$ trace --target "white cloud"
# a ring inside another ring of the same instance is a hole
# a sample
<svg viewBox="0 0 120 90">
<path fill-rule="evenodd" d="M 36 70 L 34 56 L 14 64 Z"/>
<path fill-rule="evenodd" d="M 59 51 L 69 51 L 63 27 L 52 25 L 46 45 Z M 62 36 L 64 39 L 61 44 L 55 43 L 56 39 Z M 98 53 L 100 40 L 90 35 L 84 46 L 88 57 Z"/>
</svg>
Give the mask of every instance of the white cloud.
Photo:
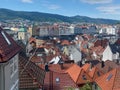
<svg viewBox="0 0 120 90">
<path fill-rule="evenodd" d="M 47 8 L 51 10 L 56 10 L 62 8 L 60 6 L 55 4 L 51 4 L 50 2 L 46 1 L 45 2 L 44 1 L 42 5 Z"/>
<path fill-rule="evenodd" d="M 60 9 L 60 6 L 52 4 L 47 6 L 49 7 L 48 8 L 52 10 L 55 10 Z"/>
<path fill-rule="evenodd" d="M 105 6 L 97 7 L 96 9 L 103 13 L 108 14 L 120 14 L 120 5 L 113 5 L 109 6 Z"/>
<path fill-rule="evenodd" d="M 101 4 L 110 3 L 114 0 L 79 0 L 85 3 L 94 4 Z"/>
<path fill-rule="evenodd" d="M 33 0 L 20 0 L 24 3 L 33 3 Z"/>
</svg>

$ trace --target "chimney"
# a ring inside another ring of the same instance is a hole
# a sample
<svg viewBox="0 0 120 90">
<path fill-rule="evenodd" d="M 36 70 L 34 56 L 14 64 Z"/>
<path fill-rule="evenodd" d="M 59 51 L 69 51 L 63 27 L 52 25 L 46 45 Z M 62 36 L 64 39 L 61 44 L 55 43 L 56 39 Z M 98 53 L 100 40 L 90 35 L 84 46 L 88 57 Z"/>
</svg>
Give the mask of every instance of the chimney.
<svg viewBox="0 0 120 90">
<path fill-rule="evenodd" d="M 64 69 L 64 65 L 63 67 L 64 62 L 62 61 L 59 63 L 61 70 Z"/>
<path fill-rule="evenodd" d="M 90 61 L 90 70 L 92 70 L 93 66 L 93 65 Z"/>
<path fill-rule="evenodd" d="M 49 67 L 47 62 L 45 65 L 45 71 L 48 72 L 49 71 Z"/>
<path fill-rule="evenodd" d="M 101 63 L 101 67 L 102 69 L 105 65 L 103 60 Z"/>
<path fill-rule="evenodd" d="M 82 67 L 82 61 L 80 61 L 79 64 L 80 67 Z"/>
</svg>

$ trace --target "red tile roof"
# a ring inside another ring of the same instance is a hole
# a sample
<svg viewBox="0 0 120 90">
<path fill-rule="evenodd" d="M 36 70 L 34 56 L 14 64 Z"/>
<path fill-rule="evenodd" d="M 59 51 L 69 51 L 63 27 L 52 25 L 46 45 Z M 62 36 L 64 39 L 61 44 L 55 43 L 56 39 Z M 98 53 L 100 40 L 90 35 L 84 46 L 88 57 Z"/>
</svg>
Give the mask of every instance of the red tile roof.
<svg viewBox="0 0 120 90">
<path fill-rule="evenodd" d="M 85 82 L 90 81 L 91 83 L 92 80 L 88 74 L 84 71 L 84 69 L 79 67 L 79 66 L 75 64 L 66 71 L 74 81 L 75 83 L 79 85 L 82 84 L 87 83 Z"/>
<path fill-rule="evenodd" d="M 60 68 L 62 67 L 58 64 L 49 64 L 49 69 L 54 72 L 62 73 L 66 73 L 66 70 L 75 64 L 72 63 L 70 64 L 63 64 L 63 69 Z M 42 64 L 40 64 L 38 65 L 44 69 L 44 65 Z"/>
<path fill-rule="evenodd" d="M 89 66 L 91 65 L 87 63 L 88 64 L 86 64 L 83 66 L 81 67 L 85 70 L 83 71 L 87 71 L 85 72 L 90 76 L 93 81 L 98 77 L 104 74 L 104 73 L 95 66 L 93 67 Z"/>
<path fill-rule="evenodd" d="M 84 71 L 88 72 L 90 68 L 90 64 L 87 63 L 82 66 L 82 67 Z"/>
<path fill-rule="evenodd" d="M 21 48 L 20 49 L 20 45 L 19 47 L 16 42 L 11 38 L 13 37 L 10 37 L 5 31 L 4 32 L 2 28 L 0 28 L 0 63 L 3 63 L 8 61 L 9 60 L 19 52 Z M 4 34 L 5 35 L 2 34 L 3 32 Z"/>
<path fill-rule="evenodd" d="M 120 84 L 119 86 L 120 82 L 120 67 L 115 69 L 114 69 L 111 71 L 100 77 L 96 79 L 96 82 L 101 89 L 104 90 L 120 90 Z"/>
<path fill-rule="evenodd" d="M 77 87 L 76 83 L 75 83 L 68 73 L 66 71 L 67 69 L 74 65 L 75 64 L 63 64 L 63 69 L 60 68 L 62 67 L 58 64 L 50 64 L 49 66 L 49 70 L 51 71 L 47 72 L 46 73 L 44 83 L 44 89 L 47 90 L 63 90 L 67 87 Z M 38 65 L 43 68 L 44 68 L 44 65 L 40 65 L 42 64 Z M 56 82 L 57 77 L 59 80 L 59 82 Z"/>
<path fill-rule="evenodd" d="M 66 71 L 71 77 L 73 79 L 76 84 L 78 79 L 78 78 L 82 70 L 78 65 L 75 64 Z"/>
<path fill-rule="evenodd" d="M 108 42 L 108 40 L 106 39 L 102 40 L 98 40 L 94 43 L 94 47 L 103 46 L 101 47 L 106 47 Z"/>
<path fill-rule="evenodd" d="M 104 73 L 97 68 L 98 67 L 93 67 L 90 71 L 89 69 L 89 73 L 88 73 L 90 77 L 91 77 L 93 81 L 97 78 L 103 75 Z"/>
<path fill-rule="evenodd" d="M 63 40 L 61 43 L 61 45 L 70 45 L 70 42 L 67 40 Z"/>
</svg>

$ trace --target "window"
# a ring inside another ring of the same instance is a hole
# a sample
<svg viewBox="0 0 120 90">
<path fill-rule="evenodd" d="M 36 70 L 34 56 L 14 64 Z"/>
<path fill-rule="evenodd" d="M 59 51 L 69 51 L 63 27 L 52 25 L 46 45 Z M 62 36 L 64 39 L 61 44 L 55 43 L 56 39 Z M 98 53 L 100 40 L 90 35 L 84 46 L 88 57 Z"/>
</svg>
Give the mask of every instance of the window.
<svg viewBox="0 0 120 90">
<path fill-rule="evenodd" d="M 10 90 L 19 90 L 18 87 L 19 87 L 18 84 L 19 80 L 16 80 L 13 84 Z"/>
<path fill-rule="evenodd" d="M 59 83 L 60 82 L 60 78 L 57 77 L 56 79 L 56 83 Z"/>
<path fill-rule="evenodd" d="M 17 59 L 14 63 L 14 70 L 15 72 L 18 68 L 18 66 Z"/>
<path fill-rule="evenodd" d="M 11 43 L 3 31 L 1 32 L 4 38 L 9 45 L 11 44 Z"/>
<path fill-rule="evenodd" d="M 82 79 L 84 80 L 88 80 L 87 79 L 85 75 L 82 75 Z"/>
<path fill-rule="evenodd" d="M 14 71 L 14 69 L 13 65 L 10 65 L 10 74 L 12 75 Z"/>
<path fill-rule="evenodd" d="M 15 57 L 11 59 L 9 63 L 10 65 L 10 71 L 11 79 L 14 75 L 18 70 L 18 61 L 16 57 L 15 55 Z"/>
<path fill-rule="evenodd" d="M 100 72 L 98 71 L 97 70 L 97 75 L 100 76 Z"/>
</svg>

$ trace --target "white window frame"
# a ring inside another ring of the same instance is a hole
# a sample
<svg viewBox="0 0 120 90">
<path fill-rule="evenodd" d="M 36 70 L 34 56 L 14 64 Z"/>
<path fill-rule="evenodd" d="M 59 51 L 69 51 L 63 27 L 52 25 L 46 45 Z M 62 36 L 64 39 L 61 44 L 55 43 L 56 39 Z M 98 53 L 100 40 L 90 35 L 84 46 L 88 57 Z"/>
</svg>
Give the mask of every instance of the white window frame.
<svg viewBox="0 0 120 90">
<path fill-rule="evenodd" d="M 13 67 L 12 70 L 13 68 L 13 71 L 11 75 L 11 78 L 13 78 L 13 77 L 18 71 L 18 61 L 16 60 L 17 58 L 16 57 L 18 56 L 13 56 L 15 57 L 11 59 L 13 60 L 12 63 L 11 62 L 10 67 Z M 15 64 L 17 64 L 16 70 L 15 68 L 14 68 Z"/>
<path fill-rule="evenodd" d="M 18 84 L 19 80 L 17 79 L 16 81 L 12 86 L 10 90 L 16 90 L 15 87 L 16 89 L 16 85 L 19 89 Z M 18 88 L 17 90 L 19 90 Z"/>
</svg>

